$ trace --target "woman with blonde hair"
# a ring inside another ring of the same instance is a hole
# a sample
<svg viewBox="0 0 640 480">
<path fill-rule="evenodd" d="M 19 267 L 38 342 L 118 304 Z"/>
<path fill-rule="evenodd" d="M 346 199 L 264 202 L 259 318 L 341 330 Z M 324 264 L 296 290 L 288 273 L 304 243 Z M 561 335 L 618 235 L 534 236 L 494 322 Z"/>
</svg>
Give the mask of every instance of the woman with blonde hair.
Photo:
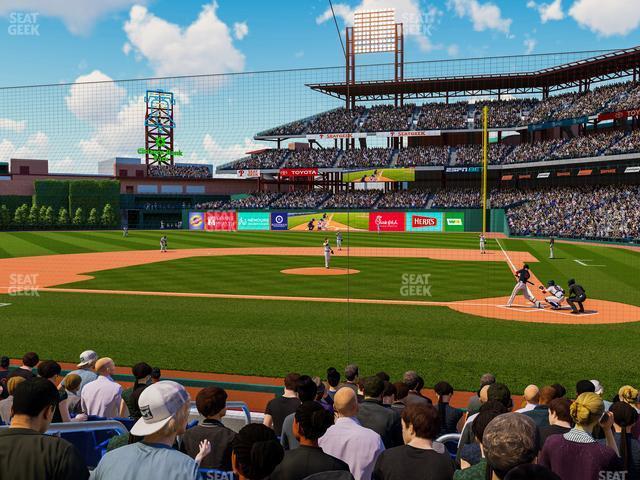
<svg viewBox="0 0 640 480">
<path fill-rule="evenodd" d="M 562 435 L 553 435 L 547 438 L 539 458 L 538 463 L 550 469 L 564 480 L 598 480 L 602 472 L 618 472 L 621 466 L 616 442 L 612 431 L 613 421 L 613 414 L 609 412 L 605 413 L 603 400 L 596 393 L 582 393 L 571 405 L 570 414 L 576 425 L 570 431 Z M 593 429 L 598 423 L 601 427 L 606 436 L 606 445 L 602 445 L 596 441 L 592 435 Z"/>
<path fill-rule="evenodd" d="M 7 381 L 7 387 L 8 397 L 0 401 L 0 420 L 6 425 L 10 425 L 11 415 L 11 411 L 13 403 L 13 394 L 16 388 L 21 382 L 25 381 L 24 377 L 18 376 L 14 376 Z"/>
</svg>

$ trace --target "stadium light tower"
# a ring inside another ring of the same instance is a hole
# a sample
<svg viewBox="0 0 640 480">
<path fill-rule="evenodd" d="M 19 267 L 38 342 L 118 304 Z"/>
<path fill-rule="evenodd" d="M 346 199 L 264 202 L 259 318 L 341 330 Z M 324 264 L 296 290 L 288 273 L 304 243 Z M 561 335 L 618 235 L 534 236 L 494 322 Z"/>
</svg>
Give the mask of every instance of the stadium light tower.
<svg viewBox="0 0 640 480">
<path fill-rule="evenodd" d="M 395 22 L 395 9 L 363 10 L 355 12 L 353 26 L 346 28 L 346 84 L 347 88 L 346 101 L 346 108 L 350 109 L 356 105 L 349 92 L 350 86 L 355 84 L 355 64 L 356 54 L 383 53 L 387 52 L 394 53 L 394 82 L 402 81 L 404 76 L 404 47 L 403 24 Z M 403 105 L 403 95 L 395 95 L 395 106 Z"/>
<path fill-rule="evenodd" d="M 146 165 L 148 174 L 149 166 L 155 164 L 164 165 L 168 164 L 173 165 L 174 161 L 174 156 L 182 156 L 182 151 L 173 151 L 174 139 L 174 130 L 175 126 L 174 117 L 174 108 L 175 102 L 173 93 L 162 90 L 147 90 L 145 97 L 146 108 L 145 119 L 145 148 L 140 148 L 137 153 L 145 155 Z"/>
</svg>

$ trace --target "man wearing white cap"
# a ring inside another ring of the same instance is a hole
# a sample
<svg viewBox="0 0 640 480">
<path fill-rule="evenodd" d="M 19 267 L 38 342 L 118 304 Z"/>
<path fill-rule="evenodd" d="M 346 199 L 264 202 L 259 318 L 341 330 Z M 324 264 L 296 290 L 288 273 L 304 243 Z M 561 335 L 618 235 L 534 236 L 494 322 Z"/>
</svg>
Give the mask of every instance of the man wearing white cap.
<svg viewBox="0 0 640 480">
<path fill-rule="evenodd" d="M 602 385 L 598 380 L 594 379 L 595 380 L 590 380 L 593 384 L 595 389 L 594 392 L 595 393 L 601 397 L 603 397 L 604 391 L 604 389 Z M 605 411 L 608 411 L 612 404 L 612 402 L 603 399 L 604 407 L 605 407 Z"/>
<path fill-rule="evenodd" d="M 187 455 L 172 448 L 178 435 L 185 433 L 189 415 L 189 395 L 181 385 L 172 381 L 161 381 L 147 387 L 140 395 L 138 403 L 142 416 L 131 429 L 131 435 L 144 437 L 142 441 L 121 447 L 106 454 L 93 472 L 92 479 L 96 480 L 179 479 L 200 479 L 198 470 L 200 460 L 210 452 L 210 445 L 208 441 L 201 442 L 200 452 L 195 460 Z"/>
<path fill-rule="evenodd" d="M 80 355 L 80 361 L 77 365 L 78 369 L 72 371 L 68 374 L 75 374 L 81 377 L 80 392 L 87 383 L 97 380 L 98 376 L 94 369 L 95 364 L 98 359 L 98 356 L 96 352 L 92 350 L 85 350 Z"/>
<path fill-rule="evenodd" d="M 82 412 L 87 415 L 91 415 L 109 418 L 113 418 L 118 416 L 121 402 L 122 387 L 111 378 L 115 371 L 115 365 L 112 359 L 107 357 L 102 357 L 96 362 L 95 367 L 98 374 L 98 378 L 86 385 L 81 394 L 81 400 Z"/>
</svg>

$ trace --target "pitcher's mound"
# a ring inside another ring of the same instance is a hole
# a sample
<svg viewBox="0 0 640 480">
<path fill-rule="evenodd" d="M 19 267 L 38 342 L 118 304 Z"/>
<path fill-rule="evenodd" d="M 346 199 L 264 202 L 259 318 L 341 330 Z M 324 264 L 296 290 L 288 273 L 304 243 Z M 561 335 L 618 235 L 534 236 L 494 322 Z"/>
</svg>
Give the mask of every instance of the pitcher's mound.
<svg viewBox="0 0 640 480">
<path fill-rule="evenodd" d="M 302 275 L 310 275 L 314 276 L 331 275 L 344 275 L 355 274 L 359 273 L 359 270 L 352 269 L 338 268 L 328 268 L 330 269 L 319 267 L 306 267 L 308 268 L 303 268 L 285 269 L 280 272 L 285 274 Z"/>
</svg>

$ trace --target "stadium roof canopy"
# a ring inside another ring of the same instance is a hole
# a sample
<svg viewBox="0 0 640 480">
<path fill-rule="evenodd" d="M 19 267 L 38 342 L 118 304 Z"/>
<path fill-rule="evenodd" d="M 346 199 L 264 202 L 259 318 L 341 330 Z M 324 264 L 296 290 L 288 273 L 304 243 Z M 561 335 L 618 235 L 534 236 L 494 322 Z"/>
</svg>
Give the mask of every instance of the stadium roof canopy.
<svg viewBox="0 0 640 480">
<path fill-rule="evenodd" d="M 357 101 L 389 100 L 401 96 L 406 99 L 411 98 L 428 98 L 455 97 L 479 95 L 522 94 L 547 94 L 552 91 L 574 88 L 585 89 L 592 83 L 600 82 L 633 75 L 637 79 L 640 67 L 640 46 L 632 48 L 617 50 L 588 58 L 529 72 L 413 78 L 400 81 L 382 80 L 356 82 L 348 85 L 344 82 L 332 83 L 308 84 L 311 89 L 341 99 L 348 97 Z"/>
</svg>

